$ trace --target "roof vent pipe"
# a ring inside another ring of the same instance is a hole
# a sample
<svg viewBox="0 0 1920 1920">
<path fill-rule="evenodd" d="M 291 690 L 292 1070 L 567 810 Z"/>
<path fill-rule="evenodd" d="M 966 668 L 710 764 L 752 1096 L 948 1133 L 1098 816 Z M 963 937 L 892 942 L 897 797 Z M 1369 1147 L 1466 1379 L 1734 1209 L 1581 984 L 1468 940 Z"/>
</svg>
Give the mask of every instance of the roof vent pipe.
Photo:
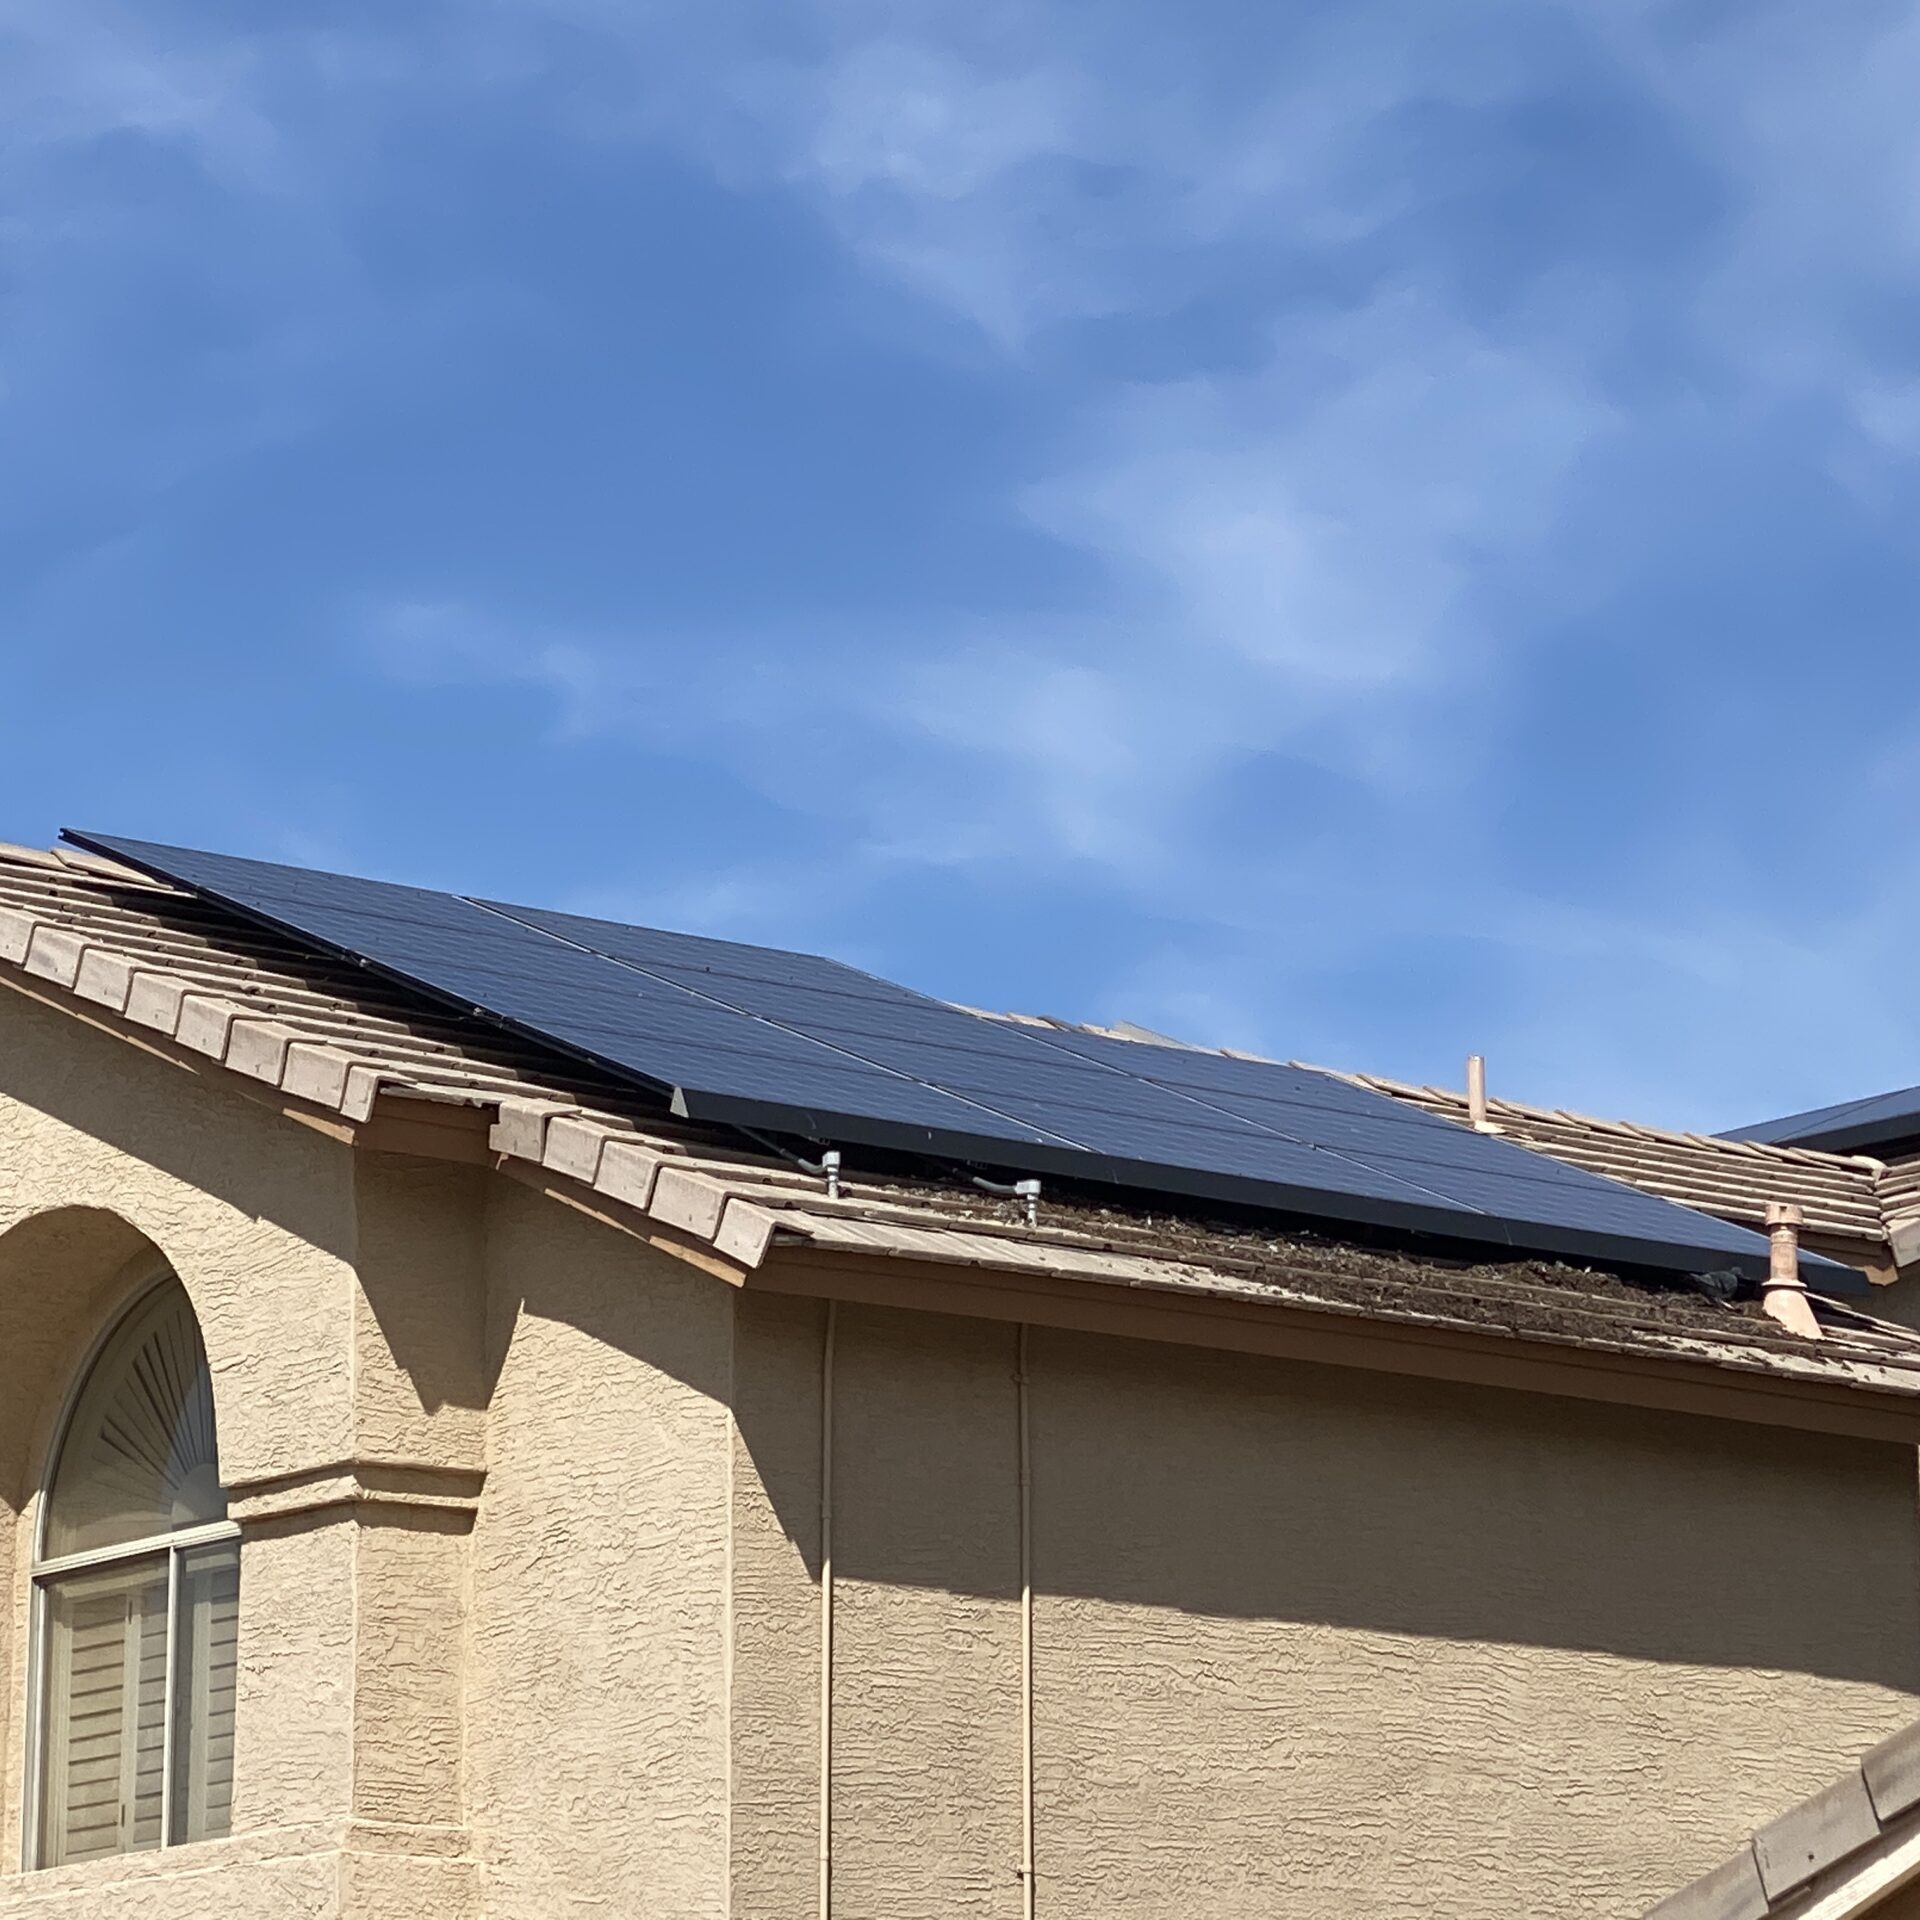
<svg viewBox="0 0 1920 1920">
<path fill-rule="evenodd" d="M 1467 1103 L 1469 1124 L 1477 1131 L 1496 1134 L 1503 1130 L 1489 1118 L 1485 1063 L 1484 1056 L 1476 1054 L 1469 1057 L 1467 1063 Z"/>
<path fill-rule="evenodd" d="M 1804 1222 L 1804 1211 L 1795 1204 L 1769 1201 L 1764 1216 L 1771 1244 L 1770 1273 L 1761 1290 L 1763 1310 L 1788 1330 L 1811 1340 L 1822 1338 L 1806 1287 L 1799 1274 L 1799 1234 Z"/>
</svg>

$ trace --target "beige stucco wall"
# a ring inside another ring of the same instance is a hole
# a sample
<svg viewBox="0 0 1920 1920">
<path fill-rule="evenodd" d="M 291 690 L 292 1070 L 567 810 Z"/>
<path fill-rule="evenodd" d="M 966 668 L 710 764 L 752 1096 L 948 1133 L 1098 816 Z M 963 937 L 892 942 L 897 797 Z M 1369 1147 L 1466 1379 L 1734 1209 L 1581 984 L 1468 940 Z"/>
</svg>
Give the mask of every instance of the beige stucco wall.
<svg viewBox="0 0 1920 1920">
<path fill-rule="evenodd" d="M 1911 1451 L 1766 1429 L 1037 1330 L 1031 1337 L 1037 1864 L 1047 1916 L 1500 1915 L 1632 1916 L 1726 1856 L 1754 1824 L 1920 1711 L 1920 1560 Z M 1021 1805 L 1015 1333 L 1007 1327 L 842 1307 L 836 1345 L 834 1907 L 835 1916 L 1018 1915 Z M 820 1310 L 747 1300 L 738 1337 L 743 1456 L 735 1484 L 736 1539 L 757 1541 L 751 1579 L 766 1670 L 786 1667 L 789 1724 L 818 1728 L 796 1670 L 817 1656 L 817 1478 L 784 1469 L 781 1450 L 818 1415 Z M 757 1894 L 741 1911 L 804 1914 L 811 1892 L 796 1834 L 756 1841 L 736 1804 L 736 1882 Z M 762 1740 L 753 1791 L 759 1808 L 810 1808 L 818 1777 L 810 1740 Z"/>
<path fill-rule="evenodd" d="M 0 1573 L 8 1603 L 0 1616 L 0 1915 L 83 1911 L 104 1920 L 207 1914 L 214 1899 L 251 1919 L 339 1912 L 379 1920 L 470 1920 L 490 1916 L 725 1912 L 731 1294 L 712 1280 L 479 1169 L 354 1151 L 222 1086 L 28 1000 L 0 992 Z M 244 1530 L 234 1838 L 218 1844 L 21 1876 L 28 1576 L 37 1489 L 64 1400 L 91 1343 L 163 1263 L 188 1287 L 209 1350 L 225 1471 Z"/>
<path fill-rule="evenodd" d="M 793 1920 L 816 1913 L 820 1867 L 822 1303 L 741 1293 L 485 1170 L 360 1153 L 56 1013 L 0 992 L 0 1916 L 545 1920 L 655 1914 Z M 1726 1855 L 1748 1828 L 1920 1710 L 1920 1564 L 1910 1450 L 1039 1330 L 1029 1345 L 1035 1660 L 1034 1792 L 1040 1912 L 1052 1916 L 1632 1915 Z M 1023 1757 L 1016 1331 L 1006 1325 L 845 1306 L 835 1316 L 831 1866 L 834 1920 L 1020 1915 Z M 202 1318 L 244 1548 L 235 1838 L 177 1852 L 18 1877 L 30 1526 L 46 1450 L 80 1357 L 157 1255 L 178 1270 Z"/>
<path fill-rule="evenodd" d="M 453 1299 L 462 1243 L 422 1245 L 422 1223 L 439 1225 L 413 1171 L 382 1166 L 168 1061 L 14 994 L 0 993 L 0 1667 L 0 1915 L 87 1915 L 89 1920 L 352 1914 L 364 1920 L 472 1920 L 479 1875 L 461 1819 L 465 1529 L 481 1462 L 477 1327 L 414 1305 L 409 1325 L 392 1309 L 402 1274 L 419 1274 L 428 1303 Z M 229 1841 L 21 1876 L 28 1662 L 28 1567 L 41 1483 L 62 1407 L 89 1348 L 128 1300 L 163 1266 L 178 1273 L 201 1320 L 213 1381 L 223 1465 L 242 1527 L 242 1645 L 236 1715 L 235 1837 Z M 467 1287 L 478 1297 L 477 1238 Z"/>
<path fill-rule="evenodd" d="M 731 1295 L 718 1282 L 503 1180 L 492 1188 L 486 1238 L 494 1386 L 487 1485 L 472 1543 L 469 1784 L 476 1842 L 486 1863 L 488 1920 L 548 1920 L 548 1916 L 724 1914 L 727 1830 L 726 1583 Z"/>
<path fill-rule="evenodd" d="M 816 1300 L 761 1298 L 745 1304 L 737 1320 L 733 1372 L 735 1407 L 729 1459 L 731 1642 L 729 1705 L 732 1810 L 728 1871 L 733 1916 L 814 1914 L 819 1880 L 820 1635 L 819 1564 L 822 1441 L 820 1392 L 823 1309 Z"/>
<path fill-rule="evenodd" d="M 1072 1682 L 1041 1689 L 1041 1803 L 1061 1912 L 1131 1916 L 1204 1888 L 1216 1912 L 1390 1913 L 1417 1887 L 1436 1913 L 1633 1914 L 1728 1854 L 1762 1808 L 1785 1804 L 1914 1714 L 1920 1689 L 1920 1566 L 1910 1451 L 1664 1415 L 1036 1336 L 1033 1365 L 1042 1670 Z M 1222 1887 L 1219 1861 L 1246 1862 Z"/>
</svg>

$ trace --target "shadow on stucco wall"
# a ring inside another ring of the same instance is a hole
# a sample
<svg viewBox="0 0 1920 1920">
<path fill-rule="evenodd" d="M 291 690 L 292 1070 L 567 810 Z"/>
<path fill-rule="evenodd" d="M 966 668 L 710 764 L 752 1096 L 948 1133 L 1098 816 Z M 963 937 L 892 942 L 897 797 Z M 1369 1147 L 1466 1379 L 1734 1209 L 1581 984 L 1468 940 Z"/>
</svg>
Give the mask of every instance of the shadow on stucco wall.
<svg viewBox="0 0 1920 1920">
<path fill-rule="evenodd" d="M 566 1328 L 596 1346 L 667 1376 L 719 1406 L 726 1406 L 732 1395 L 731 1290 L 724 1283 L 503 1177 L 487 1181 L 485 1219 L 486 1325 L 483 1368 L 490 1396 L 528 1320 Z M 575 1355 L 568 1378 L 551 1383 L 559 1393 L 576 1380 L 584 1419 L 595 1415 L 595 1374 L 574 1345 L 555 1348 Z M 603 1386 L 623 1370 L 600 1374 Z"/>
<path fill-rule="evenodd" d="M 1798 1672 L 1872 1683 L 1920 1697 L 1920 1553 L 1913 1450 L 1838 1437 L 1119 1339 L 1035 1329 L 1029 1353 L 1034 1577 L 1038 1595 L 1192 1614 L 1598 1652 L 1651 1662 Z M 837 1358 L 836 1574 L 850 1580 L 1003 1598 L 1018 1591 L 1018 1473 L 1013 1328 L 936 1316 L 842 1308 Z M 743 1376 L 740 1431 L 789 1538 L 817 1575 L 819 1307 L 781 1302 L 777 1343 L 789 1356 Z"/>
<path fill-rule="evenodd" d="M 1913 1450 L 1813 1434 L 1042 1330 L 1031 1350 L 1034 1575 L 1039 1593 L 1232 1619 L 1269 1620 L 1612 1653 L 1651 1661 L 1817 1673 L 1920 1693 L 1920 1559 Z M 781 1528 L 818 1576 L 819 1303 L 748 1301 L 665 1256 L 495 1178 L 480 1203 L 470 1169 L 397 1182 L 401 1213 L 372 1228 L 350 1154 L 205 1080 L 60 1014 L 8 999 L 6 1092 L 38 1113 L 344 1259 L 361 1257 L 355 1233 L 391 1232 L 367 1296 L 422 1409 L 485 1407 L 523 1315 L 561 1324 L 733 1407 Z M 1013 1328 L 941 1316 L 846 1308 L 841 1324 L 838 1569 L 849 1580 L 1002 1599 L 1017 1591 L 1018 1510 Z M 104 1203 L 35 1216 L 0 1241 L 0 1495 L 24 1499 L 35 1423 L 91 1298 L 145 1243 Z M 405 1212 L 429 1189 L 483 1223 L 433 1246 Z M 441 1307 L 479 1293 L 485 1309 L 449 1340 Z M 555 1347 L 555 1394 L 578 1393 L 577 1354 Z M 444 1297 L 426 1313 L 419 1262 L 431 1255 Z M 735 1340 L 732 1304 L 768 1337 Z"/>
<path fill-rule="evenodd" d="M 392 1362 L 393 1374 L 423 1414 L 461 1408 L 478 1417 L 489 1404 L 497 1379 L 497 1364 L 489 1364 L 486 1336 L 485 1225 L 489 1176 L 480 1167 L 382 1154 L 357 1153 L 354 1160 L 355 1263 L 361 1292 Z"/>
<path fill-rule="evenodd" d="M 6 1068 L 3 1094 L 88 1139 L 97 1141 L 334 1255 L 348 1256 L 351 1213 L 341 1202 L 351 1163 L 339 1146 L 206 1077 L 25 997 L 0 993 Z M 104 1204 L 114 1203 L 110 1192 L 97 1196 Z"/>
<path fill-rule="evenodd" d="M 72 1384 L 73 1368 L 80 1353 L 131 1286 L 166 1267 L 158 1249 L 127 1221 L 105 1208 L 69 1206 L 34 1214 L 0 1234 L 0 1505 L 15 1513 L 23 1511 L 39 1481 L 55 1408 Z"/>
</svg>

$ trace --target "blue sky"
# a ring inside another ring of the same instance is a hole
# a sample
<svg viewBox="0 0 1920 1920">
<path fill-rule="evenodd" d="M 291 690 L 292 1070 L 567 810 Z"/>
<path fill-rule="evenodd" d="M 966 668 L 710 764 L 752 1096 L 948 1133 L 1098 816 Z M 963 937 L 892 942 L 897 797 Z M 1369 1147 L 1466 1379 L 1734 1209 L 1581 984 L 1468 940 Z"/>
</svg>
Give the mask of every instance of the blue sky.
<svg viewBox="0 0 1920 1920">
<path fill-rule="evenodd" d="M 1713 1126 L 1920 1078 L 1916 792 L 1920 787 L 1920 9 L 1852 0 L 1341 0 L 1341 4 L 885 0 L 499 0 L 487 7 L 10 0 L 0 29 L 0 833 L 31 843 L 82 825 L 834 952 L 936 992 L 1441 1081 L 1484 1050 L 1496 1092 Z"/>
</svg>

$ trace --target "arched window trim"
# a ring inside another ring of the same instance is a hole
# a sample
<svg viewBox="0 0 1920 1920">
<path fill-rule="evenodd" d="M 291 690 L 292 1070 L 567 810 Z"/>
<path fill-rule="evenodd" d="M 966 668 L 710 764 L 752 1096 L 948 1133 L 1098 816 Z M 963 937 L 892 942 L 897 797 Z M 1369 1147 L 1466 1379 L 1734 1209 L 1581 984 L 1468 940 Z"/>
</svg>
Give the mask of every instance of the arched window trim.
<svg viewBox="0 0 1920 1920">
<path fill-rule="evenodd" d="M 47 1735 L 46 1687 L 50 1588 L 54 1581 L 74 1573 L 166 1554 L 168 1559 L 168 1623 L 164 1690 L 163 1752 L 171 1755 L 174 1745 L 175 1680 L 182 1558 L 193 1549 L 240 1539 L 241 1529 L 231 1518 L 48 1559 L 45 1553 L 53 1495 L 80 1403 L 99 1363 L 118 1334 L 168 1285 L 185 1287 L 170 1263 L 158 1258 L 119 1301 L 71 1372 L 43 1456 L 36 1496 L 30 1560 L 29 1646 L 21 1865 L 24 1871 L 39 1870 L 45 1812 Z M 173 1766 L 163 1765 L 160 1849 L 176 1844 L 173 1840 Z"/>
</svg>

